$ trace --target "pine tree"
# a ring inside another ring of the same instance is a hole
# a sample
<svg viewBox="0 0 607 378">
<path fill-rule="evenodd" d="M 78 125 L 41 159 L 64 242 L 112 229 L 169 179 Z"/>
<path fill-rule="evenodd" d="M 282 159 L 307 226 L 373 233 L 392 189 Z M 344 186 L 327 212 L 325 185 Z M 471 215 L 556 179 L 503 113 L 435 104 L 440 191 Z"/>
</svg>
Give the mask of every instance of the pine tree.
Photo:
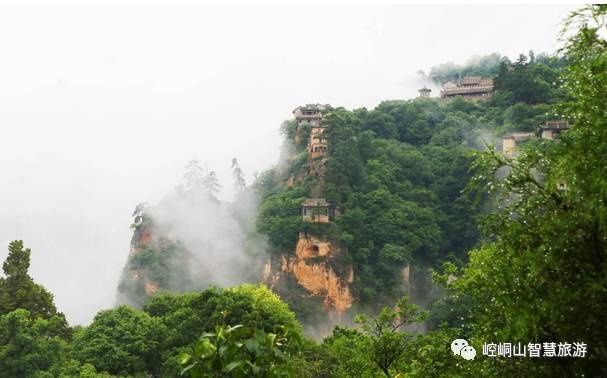
<svg viewBox="0 0 607 378">
<path fill-rule="evenodd" d="M 135 228 L 141 224 L 142 223 L 145 210 L 148 206 L 147 202 L 142 202 L 138 204 L 133 212 L 132 217 L 134 218 L 134 222 L 132 226 L 131 227 Z"/>
<path fill-rule="evenodd" d="M 220 190 L 222 186 L 220 185 L 218 180 L 214 171 L 211 171 L 207 173 L 207 174 L 204 178 L 203 183 L 203 187 L 207 193 L 214 197 Z"/>
<path fill-rule="evenodd" d="M 235 189 L 238 191 L 242 191 L 246 188 L 246 184 L 243 173 L 239 166 L 238 162 L 236 158 L 232 158 L 232 164 L 233 176 L 235 183 Z"/>
<path fill-rule="evenodd" d="M 203 188 L 205 185 L 205 179 L 208 174 L 207 170 L 205 168 L 201 167 L 199 161 L 194 159 L 188 163 L 186 167 L 186 171 L 184 175 L 185 183 L 185 190 L 188 191 L 195 189 Z"/>
<path fill-rule="evenodd" d="M 206 167 L 203 168 L 196 159 L 190 161 L 186 167 L 186 173 L 184 174 L 185 182 L 185 190 L 189 192 L 203 191 L 214 197 L 220 190 L 222 186 L 219 183 L 215 171 L 211 171 Z"/>
<path fill-rule="evenodd" d="M 28 310 L 33 317 L 37 317 L 50 318 L 58 313 L 53 301 L 53 295 L 42 286 L 35 283 L 28 273 L 31 250 L 23 247 L 23 241 L 17 240 L 9 243 L 9 253 L 3 265 L 3 270 L 6 277 L 0 279 L 0 315 L 6 314 L 19 308 Z"/>
</svg>

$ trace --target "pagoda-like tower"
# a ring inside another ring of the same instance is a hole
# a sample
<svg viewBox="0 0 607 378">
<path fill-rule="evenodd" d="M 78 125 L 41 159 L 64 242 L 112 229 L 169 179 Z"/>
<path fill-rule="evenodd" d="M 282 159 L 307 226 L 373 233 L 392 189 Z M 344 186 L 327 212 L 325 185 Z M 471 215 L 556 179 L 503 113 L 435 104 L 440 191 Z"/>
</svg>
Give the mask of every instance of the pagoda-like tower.
<svg viewBox="0 0 607 378">
<path fill-rule="evenodd" d="M 428 98 L 430 97 L 431 89 L 430 89 L 425 86 L 417 91 L 419 92 L 419 97 L 424 98 Z"/>
</svg>

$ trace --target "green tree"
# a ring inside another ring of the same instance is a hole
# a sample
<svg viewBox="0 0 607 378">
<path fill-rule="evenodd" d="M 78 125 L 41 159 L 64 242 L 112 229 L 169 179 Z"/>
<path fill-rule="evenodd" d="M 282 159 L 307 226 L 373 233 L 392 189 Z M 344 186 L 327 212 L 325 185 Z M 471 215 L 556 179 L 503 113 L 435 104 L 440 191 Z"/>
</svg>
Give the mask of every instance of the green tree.
<svg viewBox="0 0 607 378">
<path fill-rule="evenodd" d="M 187 373 L 191 378 L 216 377 L 295 377 L 294 369 L 288 364 L 289 356 L 285 347 L 288 342 L 287 334 L 282 328 L 277 328 L 277 333 L 267 333 L 263 330 L 251 329 L 238 325 L 233 327 L 227 326 L 217 326 L 214 333 L 204 333 L 195 345 L 193 354 L 183 353 L 180 357 L 181 363 L 184 368 L 181 374 Z"/>
<path fill-rule="evenodd" d="M 177 357 L 183 348 L 195 343 L 201 334 L 227 324 L 241 324 L 248 329 L 254 329 L 269 333 L 275 333 L 278 326 L 282 328 L 289 334 L 291 339 L 302 337 L 302 330 L 294 315 L 283 301 L 275 294 L 264 286 L 242 285 L 237 287 L 225 289 L 210 288 L 199 293 L 177 294 L 159 294 L 151 298 L 149 302 L 144 306 L 144 311 L 156 319 L 160 320 L 166 327 L 167 331 L 164 344 L 162 376 L 171 376 L 179 373 Z"/>
<path fill-rule="evenodd" d="M 172 341 L 174 345 L 188 345 L 197 339 L 204 331 L 214 329 L 217 325 L 230 324 L 241 324 L 249 328 L 256 328 L 269 332 L 273 331 L 276 326 L 284 326 L 292 333 L 301 333 L 301 327 L 297 322 L 294 315 L 279 297 L 263 285 L 257 286 L 245 284 L 237 287 L 225 289 L 210 288 L 199 293 L 175 294 L 159 294 L 151 298 L 149 302 L 144 306 L 144 311 L 150 315 L 161 320 L 169 330 L 167 340 Z"/>
<path fill-rule="evenodd" d="M 495 88 L 498 93 L 497 100 L 509 105 L 515 104 L 521 102 L 528 104 L 537 104 L 550 102 L 558 92 L 556 87 L 558 80 L 558 68 L 549 66 L 543 63 L 535 61 L 529 61 L 528 57 L 522 54 L 513 64 L 508 64 L 504 61 L 500 66 L 499 72 L 495 80 Z"/>
<path fill-rule="evenodd" d="M 294 248 L 297 240 L 298 234 L 302 227 L 301 205 L 305 197 L 301 188 L 292 188 L 279 193 L 268 196 L 263 202 L 260 207 L 257 223 L 257 230 L 269 236 L 270 241 L 276 252 L 280 252 Z"/>
<path fill-rule="evenodd" d="M 9 243 L 9 253 L 3 264 L 3 269 L 5 277 L 0 278 L 0 315 L 9 313 L 17 309 L 26 309 L 33 318 L 40 317 L 47 319 L 55 317 L 62 318 L 67 332 L 67 325 L 63 314 L 57 312 L 53 299 L 53 295 L 42 286 L 35 283 L 28 273 L 30 262 L 31 249 L 23 247 L 23 241 L 17 240 Z"/>
<path fill-rule="evenodd" d="M 160 320 L 152 317 L 144 312 L 125 306 L 121 306 L 116 309 L 102 311 L 97 314 L 91 324 L 82 331 L 75 335 L 73 347 L 73 355 L 82 363 L 90 363 L 98 370 L 117 375 L 157 374 L 161 366 L 160 357 L 167 330 Z"/>
<path fill-rule="evenodd" d="M 473 182 L 484 192 L 490 190 L 498 208 L 483 221 L 483 231 L 489 241 L 470 253 L 470 261 L 448 286 L 454 303 L 460 298 L 466 298 L 466 311 L 461 314 L 472 343 L 477 346 L 498 340 L 511 340 L 515 342 L 587 342 L 589 352 L 585 358 L 540 359 L 532 362 L 528 359 L 513 360 L 511 364 L 503 364 L 497 359 L 485 359 L 474 365 L 475 375 L 517 375 L 540 376 L 568 375 L 603 376 L 607 373 L 607 350 L 604 345 L 607 329 L 604 322 L 607 267 L 605 263 L 607 234 L 607 209 L 605 193 L 607 186 L 607 166 L 603 163 L 607 152 L 607 119 L 604 105 L 607 100 L 607 42 L 598 35 L 599 30 L 606 31 L 605 18 L 607 6 L 597 4 L 573 13 L 570 25 L 579 25 L 580 29 L 568 40 L 565 50 L 569 64 L 562 79 L 570 99 L 558 106 L 560 114 L 574 123 L 572 129 L 561 135 L 558 142 L 544 141 L 523 148 L 516 160 L 508 159 L 491 151 L 478 154 L 474 164 L 477 174 Z"/>
<path fill-rule="evenodd" d="M 0 376 L 7 377 L 32 377 L 51 368 L 53 364 L 60 360 L 63 353 L 67 346 L 66 342 L 61 338 L 64 331 L 64 318 L 55 315 L 45 319 L 39 318 L 35 319 L 29 311 L 24 309 L 17 309 L 0 317 Z"/>
<path fill-rule="evenodd" d="M 209 171 L 204 178 L 203 185 L 203 186 L 207 193 L 214 197 L 218 194 L 222 186 L 219 183 L 219 181 L 216 175 L 215 171 Z"/>
<path fill-rule="evenodd" d="M 202 191 L 213 197 L 220 191 L 221 187 L 215 172 L 209 170 L 205 165 L 204 169 L 200 164 L 199 161 L 194 159 L 189 162 L 186 167 L 186 171 L 184 175 L 185 183 L 184 189 L 188 192 L 195 193 Z"/>
<path fill-rule="evenodd" d="M 208 169 L 202 167 L 199 161 L 193 158 L 186 166 L 186 172 L 184 173 L 185 185 L 185 190 L 191 190 L 200 189 L 204 188 L 205 182 L 205 178 L 208 172 Z"/>
<path fill-rule="evenodd" d="M 372 352 L 372 342 L 370 337 L 364 334 L 359 330 L 336 326 L 331 335 L 323 340 L 322 346 L 326 351 L 329 357 L 326 363 L 330 365 L 331 376 L 336 377 L 363 377 L 367 378 L 376 377 L 382 373 L 369 357 Z"/>
<path fill-rule="evenodd" d="M 419 310 L 416 305 L 408 303 L 408 297 L 403 297 L 393 308 L 389 307 L 384 308 L 377 316 L 370 318 L 364 315 L 359 315 L 355 320 L 361 327 L 362 333 L 370 338 L 370 359 L 386 377 L 392 377 L 391 372 L 395 366 L 405 353 L 407 346 L 410 342 L 412 336 L 401 329 L 405 326 L 423 321 L 425 317 L 425 313 Z"/>
<path fill-rule="evenodd" d="M 454 355 L 449 346 L 453 340 L 462 337 L 461 333 L 458 329 L 446 328 L 441 328 L 434 331 L 419 335 L 411 340 L 407 345 L 405 353 L 395 366 L 395 370 L 399 372 L 396 376 L 415 377 L 456 377 L 495 376 L 486 371 L 482 372 L 474 368 L 479 359 L 469 364 L 463 363 L 461 357 Z"/>
</svg>

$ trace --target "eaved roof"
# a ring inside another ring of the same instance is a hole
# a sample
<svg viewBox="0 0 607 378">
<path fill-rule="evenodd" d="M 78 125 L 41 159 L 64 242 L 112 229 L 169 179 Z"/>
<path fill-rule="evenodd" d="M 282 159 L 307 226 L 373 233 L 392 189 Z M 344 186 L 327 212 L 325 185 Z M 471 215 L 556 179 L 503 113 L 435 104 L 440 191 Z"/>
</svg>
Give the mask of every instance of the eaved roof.
<svg viewBox="0 0 607 378">
<path fill-rule="evenodd" d="M 294 113 L 301 108 L 302 112 L 303 110 L 314 111 L 319 112 L 327 110 L 332 110 L 332 107 L 328 104 L 320 104 L 316 103 L 318 104 L 308 104 L 301 106 L 299 106 L 294 109 L 292 113 Z"/>
<path fill-rule="evenodd" d="M 516 141 L 521 141 L 533 138 L 535 134 L 531 132 L 514 132 L 505 135 L 501 138 L 506 139 L 513 139 Z"/>
<path fill-rule="evenodd" d="M 460 94 L 481 93 L 487 93 L 492 92 L 494 88 L 493 84 L 493 80 L 489 78 L 483 78 L 480 76 L 466 76 L 458 83 L 460 84 L 455 84 L 449 81 L 444 84 L 442 92 L 443 95 L 456 95 Z"/>
<path fill-rule="evenodd" d="M 480 76 L 465 76 L 461 81 L 460 85 L 478 85 L 481 83 L 482 79 L 482 77 Z"/>
<path fill-rule="evenodd" d="M 544 130 L 565 130 L 570 128 L 571 126 L 567 121 L 557 120 L 554 120 L 550 121 L 546 121 L 546 123 L 542 125 L 540 125 L 540 128 Z"/>
<path fill-rule="evenodd" d="M 302 206 L 309 207 L 327 207 L 330 205 L 326 200 L 325 198 L 306 198 L 302 204 Z"/>
</svg>

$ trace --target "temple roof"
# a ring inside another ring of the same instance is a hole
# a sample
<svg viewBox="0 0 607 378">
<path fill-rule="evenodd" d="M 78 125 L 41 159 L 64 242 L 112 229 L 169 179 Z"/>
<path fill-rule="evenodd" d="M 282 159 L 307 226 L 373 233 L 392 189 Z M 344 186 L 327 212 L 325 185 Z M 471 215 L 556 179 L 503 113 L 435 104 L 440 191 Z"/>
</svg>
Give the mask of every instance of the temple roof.
<svg viewBox="0 0 607 378">
<path fill-rule="evenodd" d="M 465 76 L 461 81 L 460 85 L 478 85 L 481 83 L 482 79 L 482 77 L 480 76 Z"/>
<path fill-rule="evenodd" d="M 493 91 L 493 87 L 471 87 L 467 88 L 463 87 L 465 88 L 445 89 L 444 88 L 443 93 L 447 95 L 469 94 L 472 93 L 489 93 Z"/>
<path fill-rule="evenodd" d="M 326 207 L 330 206 L 330 205 L 326 200 L 325 198 L 306 198 L 302 204 L 302 206 L 307 207 Z"/>
<path fill-rule="evenodd" d="M 320 112 L 328 110 L 332 110 L 332 107 L 328 104 L 307 104 L 305 105 L 296 107 L 293 111 L 293 113 L 297 112 L 298 110 L 303 111 L 309 111 Z"/>
<path fill-rule="evenodd" d="M 493 80 L 489 78 L 483 78 L 480 76 L 465 76 L 457 85 L 449 81 L 444 84 L 443 87 L 442 94 L 445 95 L 471 94 L 472 93 L 487 93 L 492 92 L 494 88 L 493 84 Z"/>
<path fill-rule="evenodd" d="M 566 121 L 558 120 L 555 120 L 551 121 L 546 121 L 546 123 L 542 125 L 540 125 L 540 128 L 544 130 L 565 130 L 570 128 L 572 126 Z"/>
<path fill-rule="evenodd" d="M 534 133 L 530 132 L 515 132 L 511 133 L 508 133 L 501 138 L 506 139 L 513 139 L 516 141 L 521 141 L 529 139 L 534 137 L 535 135 Z"/>
</svg>

